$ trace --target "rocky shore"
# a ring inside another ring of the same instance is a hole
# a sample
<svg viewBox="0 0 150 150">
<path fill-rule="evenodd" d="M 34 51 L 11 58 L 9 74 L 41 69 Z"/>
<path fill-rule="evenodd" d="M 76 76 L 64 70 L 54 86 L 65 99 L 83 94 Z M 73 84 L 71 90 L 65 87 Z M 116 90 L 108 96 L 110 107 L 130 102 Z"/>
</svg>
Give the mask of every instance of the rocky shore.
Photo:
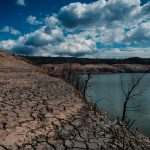
<svg viewBox="0 0 150 150">
<path fill-rule="evenodd" d="M 150 140 L 140 133 L 131 129 L 127 129 L 123 124 L 116 121 L 112 121 L 107 114 L 99 111 L 94 111 L 93 107 L 88 104 L 72 86 L 60 79 L 52 77 L 40 72 L 38 68 L 29 64 L 6 53 L 0 51 L 0 150 L 72 150 L 121 150 L 128 150 L 132 149 L 143 150 L 150 150 Z"/>
</svg>

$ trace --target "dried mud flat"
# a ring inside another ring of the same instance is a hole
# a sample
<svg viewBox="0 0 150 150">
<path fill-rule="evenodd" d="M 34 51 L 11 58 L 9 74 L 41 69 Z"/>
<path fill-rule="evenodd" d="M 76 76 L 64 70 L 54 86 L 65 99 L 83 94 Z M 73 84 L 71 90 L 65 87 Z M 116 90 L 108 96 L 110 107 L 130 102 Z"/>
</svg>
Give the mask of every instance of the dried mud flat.
<svg viewBox="0 0 150 150">
<path fill-rule="evenodd" d="M 91 106 L 86 103 L 72 87 L 60 79 L 51 77 L 45 74 L 39 72 L 37 68 L 33 66 L 0 51 L 0 150 L 70 150 L 78 150 L 83 149 L 88 150 L 123 149 L 143 149 L 147 150 L 150 149 L 150 140 L 134 130 L 129 130 L 122 125 L 110 120 L 105 113 L 99 112 L 94 112 Z"/>
</svg>

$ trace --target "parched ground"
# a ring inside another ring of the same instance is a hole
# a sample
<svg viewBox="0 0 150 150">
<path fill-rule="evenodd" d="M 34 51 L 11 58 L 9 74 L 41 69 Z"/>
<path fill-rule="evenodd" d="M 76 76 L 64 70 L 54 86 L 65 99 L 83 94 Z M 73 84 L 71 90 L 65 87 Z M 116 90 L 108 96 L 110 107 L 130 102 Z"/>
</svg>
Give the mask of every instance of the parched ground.
<svg viewBox="0 0 150 150">
<path fill-rule="evenodd" d="M 92 106 L 90 106 L 82 99 L 74 88 L 60 79 L 51 77 L 38 71 L 39 69 L 4 52 L 0 52 L 0 150 L 71 150 L 78 150 L 82 149 L 89 150 L 98 150 L 115 149 L 113 150 L 126 149 L 143 149 L 147 150 L 150 149 L 150 140 L 134 130 L 129 130 L 121 124 L 110 120 L 105 113 L 94 111 Z"/>
</svg>

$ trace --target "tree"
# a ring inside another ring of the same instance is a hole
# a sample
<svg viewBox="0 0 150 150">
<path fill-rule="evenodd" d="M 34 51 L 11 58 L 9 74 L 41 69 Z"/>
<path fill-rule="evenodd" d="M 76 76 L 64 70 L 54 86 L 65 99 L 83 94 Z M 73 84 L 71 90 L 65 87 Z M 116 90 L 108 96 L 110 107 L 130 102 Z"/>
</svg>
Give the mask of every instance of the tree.
<svg viewBox="0 0 150 150">
<path fill-rule="evenodd" d="M 125 99 L 123 105 L 122 115 L 121 120 L 123 122 L 127 121 L 126 119 L 126 115 L 127 111 L 140 111 L 136 109 L 140 106 L 135 106 L 131 107 L 129 106 L 129 102 L 131 102 L 135 101 L 137 97 L 142 95 L 144 91 L 145 90 L 141 90 L 137 91 L 137 89 L 143 78 L 145 74 L 142 74 L 136 77 L 132 77 L 132 78 L 128 85 L 127 90 L 126 90 L 123 82 L 123 78 L 121 74 L 121 86 L 123 93 L 125 97 Z M 131 127 L 135 121 L 135 120 L 130 124 Z M 130 120 L 128 120 L 127 124 L 128 126 L 130 122 Z"/>
<path fill-rule="evenodd" d="M 87 77 L 84 81 L 84 85 L 83 88 L 82 93 L 84 97 L 86 96 L 86 92 L 89 86 L 89 83 L 92 78 L 91 73 L 89 73 L 88 72 Z"/>
<path fill-rule="evenodd" d="M 89 71 L 85 74 L 81 74 L 73 69 L 73 64 L 69 63 L 67 64 L 66 64 L 62 70 L 62 78 L 67 82 L 70 84 L 77 90 L 81 93 L 83 97 L 86 97 L 86 93 L 87 89 L 90 87 L 90 83 L 89 85 L 91 78 L 92 80 L 92 73 L 93 69 Z"/>
</svg>

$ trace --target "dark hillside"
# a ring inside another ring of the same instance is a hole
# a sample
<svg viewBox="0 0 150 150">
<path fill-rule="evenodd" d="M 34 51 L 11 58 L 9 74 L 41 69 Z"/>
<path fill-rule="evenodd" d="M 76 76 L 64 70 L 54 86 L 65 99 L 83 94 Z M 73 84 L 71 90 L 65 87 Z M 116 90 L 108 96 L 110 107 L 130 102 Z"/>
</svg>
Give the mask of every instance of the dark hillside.
<svg viewBox="0 0 150 150">
<path fill-rule="evenodd" d="M 124 59 L 97 59 L 83 58 L 67 57 L 42 57 L 38 56 L 40 57 L 28 56 L 23 56 L 21 57 L 25 58 L 30 61 L 34 63 L 39 65 L 46 64 L 57 64 L 70 63 L 87 64 L 111 64 L 109 65 L 114 64 L 139 64 L 150 65 L 150 58 L 143 58 L 135 57 Z"/>
</svg>

